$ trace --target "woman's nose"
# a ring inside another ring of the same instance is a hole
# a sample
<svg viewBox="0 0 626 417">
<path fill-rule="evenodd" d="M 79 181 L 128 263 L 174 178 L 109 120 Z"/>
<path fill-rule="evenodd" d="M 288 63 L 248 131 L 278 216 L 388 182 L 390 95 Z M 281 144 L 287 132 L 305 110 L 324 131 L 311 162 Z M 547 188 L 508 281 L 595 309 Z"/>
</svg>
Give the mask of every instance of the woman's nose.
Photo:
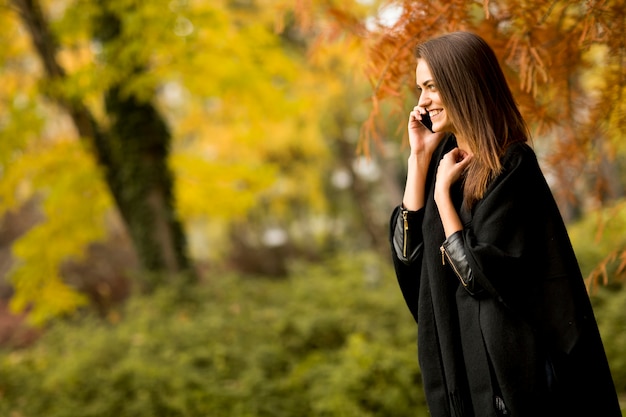
<svg viewBox="0 0 626 417">
<path fill-rule="evenodd" d="M 429 105 L 431 100 L 430 99 L 425 91 L 422 91 L 420 94 L 418 102 L 418 106 L 425 108 Z"/>
</svg>

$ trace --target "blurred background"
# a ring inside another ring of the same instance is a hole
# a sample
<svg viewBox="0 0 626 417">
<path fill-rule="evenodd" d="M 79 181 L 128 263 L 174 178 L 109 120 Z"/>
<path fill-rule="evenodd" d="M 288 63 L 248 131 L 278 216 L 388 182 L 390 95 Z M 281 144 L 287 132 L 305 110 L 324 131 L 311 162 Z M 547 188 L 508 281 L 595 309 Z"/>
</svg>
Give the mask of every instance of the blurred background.
<svg viewBox="0 0 626 417">
<path fill-rule="evenodd" d="M 466 29 L 482 35 L 495 50 L 533 135 L 533 144 L 568 227 L 593 302 L 615 381 L 626 410 L 626 202 L 626 0 L 469 0 L 434 1 L 330 0 L 4 0 L 0 5 L 0 387 L 0 415 L 13 417 L 58 416 L 248 416 L 427 416 L 416 353 L 416 329 L 395 282 L 388 246 L 388 219 L 393 208 L 401 202 L 407 157 L 406 118 L 415 103 L 413 45 L 441 33 Z"/>
</svg>

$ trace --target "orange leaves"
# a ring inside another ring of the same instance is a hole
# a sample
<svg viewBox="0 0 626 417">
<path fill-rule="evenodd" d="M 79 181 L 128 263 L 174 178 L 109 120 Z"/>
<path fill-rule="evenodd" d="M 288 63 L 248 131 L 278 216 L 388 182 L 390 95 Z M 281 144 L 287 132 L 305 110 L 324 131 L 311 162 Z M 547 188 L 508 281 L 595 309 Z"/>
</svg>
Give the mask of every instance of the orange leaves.
<svg viewBox="0 0 626 417">
<path fill-rule="evenodd" d="M 597 286 L 601 285 L 605 286 L 615 282 L 622 282 L 626 281 L 626 250 L 621 249 L 610 252 L 596 267 L 586 279 L 587 291 L 592 292 Z"/>
<path fill-rule="evenodd" d="M 536 97 L 539 85 L 542 83 L 548 83 L 550 79 L 548 73 L 547 65 L 541 55 L 546 55 L 545 51 L 542 47 L 532 44 L 530 39 L 520 39 L 520 37 L 514 35 L 510 40 L 507 46 L 508 63 L 513 63 L 519 68 L 520 82 L 520 87 L 522 91 L 530 93 Z"/>
<path fill-rule="evenodd" d="M 333 31 L 334 35 L 337 36 L 347 29 L 352 34 L 361 37 L 365 37 L 368 35 L 365 23 L 363 20 L 345 10 L 340 9 L 336 7 L 332 7 L 328 9 L 327 13 L 336 24 Z"/>
<path fill-rule="evenodd" d="M 588 67 L 585 57 L 590 45 L 605 41 L 614 54 L 612 60 L 621 57 L 622 65 L 615 65 L 610 72 L 623 74 L 615 81 L 621 85 L 626 84 L 624 35 L 626 4 L 623 0 L 609 0 L 581 3 L 529 0 L 515 0 L 492 2 L 485 0 L 481 4 L 458 1 L 443 2 L 407 0 L 387 3 L 403 8 L 397 22 L 388 27 L 378 26 L 370 31 L 367 73 L 373 86 L 372 101 L 398 101 L 412 84 L 414 66 L 413 45 L 438 34 L 455 30 L 470 30 L 483 35 L 493 47 L 503 63 L 512 88 L 531 124 L 538 134 L 544 134 L 559 124 L 574 123 L 578 128 L 582 123 L 576 113 L 586 108 L 589 112 L 595 104 L 592 96 L 580 83 L 581 71 Z M 605 65 L 598 62 L 596 72 L 609 74 Z M 374 129 L 375 123 L 369 122 L 364 130 Z M 369 132 L 375 137 L 377 132 Z"/>
</svg>

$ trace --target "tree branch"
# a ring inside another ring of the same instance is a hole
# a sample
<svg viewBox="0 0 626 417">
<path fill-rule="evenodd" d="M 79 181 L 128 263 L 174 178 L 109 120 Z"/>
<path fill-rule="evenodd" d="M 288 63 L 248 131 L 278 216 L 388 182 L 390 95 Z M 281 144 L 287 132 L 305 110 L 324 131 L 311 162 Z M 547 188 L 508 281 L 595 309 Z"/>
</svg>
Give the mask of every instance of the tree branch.
<svg viewBox="0 0 626 417">
<path fill-rule="evenodd" d="M 37 1 L 29 0 L 10 0 L 16 8 L 21 18 L 27 28 L 34 46 L 41 59 L 48 77 L 53 79 L 65 77 L 65 72 L 56 59 L 56 55 L 58 47 L 52 34 L 45 20 L 40 6 Z"/>
<path fill-rule="evenodd" d="M 36 0 L 10 0 L 17 11 L 31 38 L 32 43 L 45 68 L 45 77 L 50 81 L 58 81 L 66 78 L 66 72 L 57 60 L 58 45 L 56 39 L 49 26 L 42 11 L 40 3 Z M 80 137 L 87 140 L 92 140 L 95 147 L 95 153 L 100 164 L 105 168 L 111 166 L 111 154 L 105 137 L 90 111 L 83 103 L 69 100 L 59 95 L 50 97 L 69 113 Z"/>
</svg>

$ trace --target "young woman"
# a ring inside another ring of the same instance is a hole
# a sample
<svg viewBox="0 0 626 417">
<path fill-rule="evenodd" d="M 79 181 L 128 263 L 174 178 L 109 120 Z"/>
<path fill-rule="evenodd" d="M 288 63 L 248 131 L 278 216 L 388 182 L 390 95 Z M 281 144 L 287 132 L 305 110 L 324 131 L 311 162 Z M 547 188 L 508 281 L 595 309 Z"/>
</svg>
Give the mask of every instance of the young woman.
<svg viewBox="0 0 626 417">
<path fill-rule="evenodd" d="M 457 32 L 429 40 L 417 47 L 416 83 L 421 95 L 408 120 L 410 153 L 403 204 L 394 210 L 390 225 L 392 252 L 398 281 L 405 300 L 418 326 L 418 357 L 431 416 L 525 417 L 578 415 L 612 417 L 621 416 L 615 388 L 585 286 L 561 216 L 531 148 L 527 145 L 529 134 L 494 53 L 482 38 L 471 33 Z M 432 120 L 432 132 L 420 123 L 428 116 Z"/>
</svg>

